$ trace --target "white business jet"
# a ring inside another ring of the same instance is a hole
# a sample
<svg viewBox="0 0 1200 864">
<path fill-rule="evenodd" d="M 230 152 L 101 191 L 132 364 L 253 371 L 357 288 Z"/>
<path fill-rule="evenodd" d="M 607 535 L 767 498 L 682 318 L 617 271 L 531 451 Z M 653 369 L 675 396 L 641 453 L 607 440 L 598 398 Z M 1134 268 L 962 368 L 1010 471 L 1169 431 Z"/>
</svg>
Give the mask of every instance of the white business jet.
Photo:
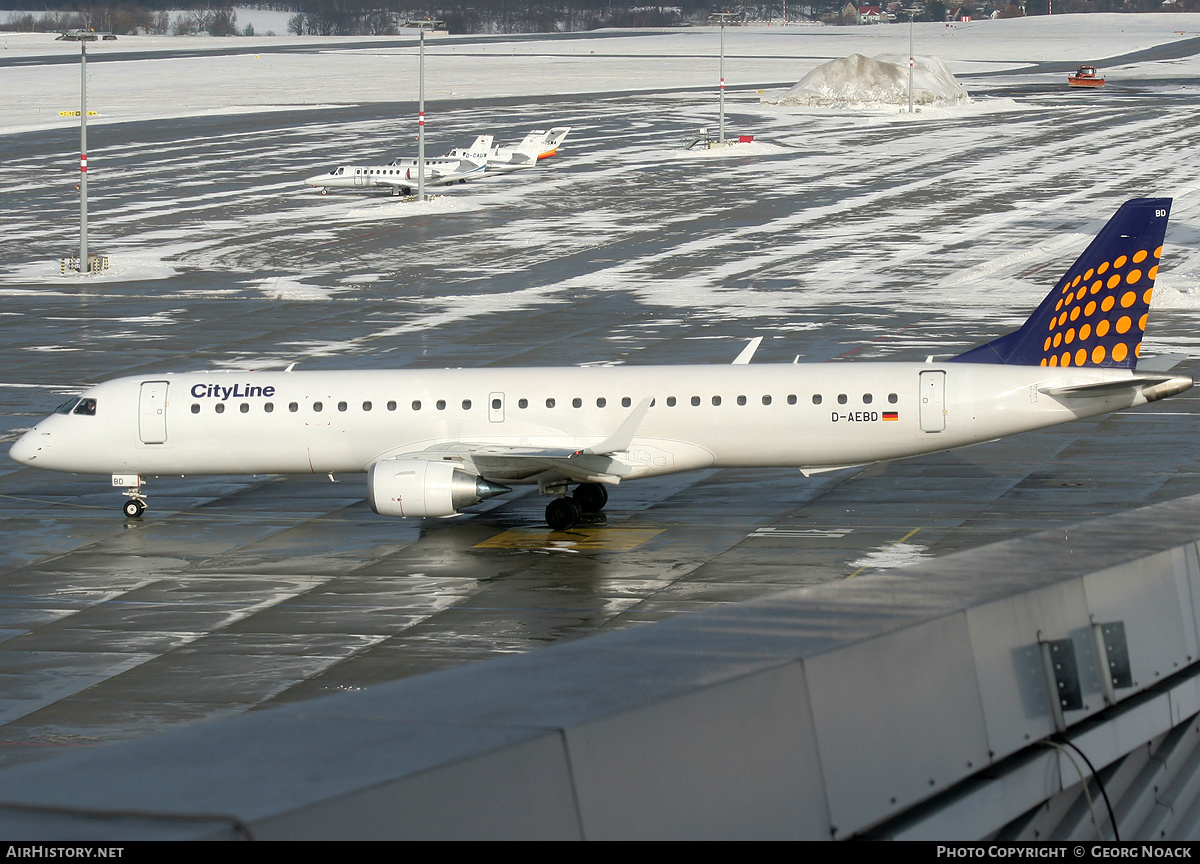
<svg viewBox="0 0 1200 864">
<path fill-rule="evenodd" d="M 411 195 L 413 188 L 417 186 L 421 175 L 417 158 L 394 159 L 385 165 L 375 166 L 340 166 L 327 173 L 307 178 L 304 182 L 308 185 L 322 188 L 323 195 L 330 189 L 359 189 L 364 190 L 386 188 L 394 195 Z M 443 157 L 425 158 L 424 163 L 425 184 L 434 186 L 461 183 L 483 176 L 487 166 L 489 149 L 492 143 L 492 136 L 480 136 L 470 148 L 455 152 L 460 154 L 451 158 Z"/>
<path fill-rule="evenodd" d="M 535 167 L 539 160 L 556 154 L 558 147 L 570 131 L 570 127 L 558 127 L 548 131 L 544 130 L 532 130 L 516 147 L 510 148 L 495 146 L 487 150 L 487 173 L 506 173 L 521 169 Z M 446 158 L 468 158 L 469 153 L 481 149 L 484 138 L 480 136 L 468 149 L 455 149 L 446 154 Z"/>
<path fill-rule="evenodd" d="M 551 497 L 545 516 L 550 527 L 563 530 L 605 507 L 608 489 L 629 480 L 703 468 L 748 467 L 799 468 L 804 474 L 939 451 L 1141 405 L 1183 392 L 1194 382 L 1169 372 L 1178 356 L 1138 362 L 1171 201 L 1163 199 L 1133 199 L 1122 206 L 1019 330 L 945 361 L 750 365 L 756 339 L 731 365 L 280 372 L 140 375 L 103 382 L 72 398 L 14 442 L 9 457 L 25 465 L 69 472 L 109 474 L 126 495 L 125 514 L 137 518 L 144 510 L 143 477 L 160 475 L 366 472 L 369 503 L 382 516 L 446 517 L 519 484 L 532 484 Z"/>
</svg>

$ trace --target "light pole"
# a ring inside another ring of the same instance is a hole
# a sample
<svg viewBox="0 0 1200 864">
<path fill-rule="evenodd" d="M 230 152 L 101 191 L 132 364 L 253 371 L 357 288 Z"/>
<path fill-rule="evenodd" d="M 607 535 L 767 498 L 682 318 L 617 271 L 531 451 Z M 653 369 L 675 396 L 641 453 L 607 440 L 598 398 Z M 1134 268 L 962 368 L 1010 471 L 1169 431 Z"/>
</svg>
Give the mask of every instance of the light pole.
<svg viewBox="0 0 1200 864">
<path fill-rule="evenodd" d="M 418 147 L 418 201 L 425 202 L 424 182 L 425 184 L 424 133 L 425 118 L 424 109 L 424 34 L 426 29 L 433 30 L 443 26 L 444 22 L 428 19 L 406 21 L 405 27 L 415 27 L 419 29 L 420 56 L 419 67 L 419 124 Z"/>
<path fill-rule="evenodd" d="M 913 29 L 913 19 L 914 13 L 910 12 L 910 40 L 908 90 L 908 113 L 914 113 L 914 74 Z"/>
<path fill-rule="evenodd" d="M 720 26 L 720 83 L 719 106 L 719 142 L 723 146 L 725 142 L 724 111 L 724 96 L 725 88 L 724 65 L 724 31 L 726 23 L 734 18 L 734 13 L 730 12 L 711 13 L 710 17 L 717 20 Z"/>
<path fill-rule="evenodd" d="M 87 111 L 86 88 L 86 46 L 89 41 L 96 41 L 101 38 L 107 41 L 116 39 L 115 34 L 88 30 L 72 30 L 63 32 L 57 40 L 78 41 L 81 46 L 81 99 L 80 120 L 81 125 L 80 152 L 80 249 L 78 269 L 79 274 L 90 273 L 87 240 Z"/>
</svg>

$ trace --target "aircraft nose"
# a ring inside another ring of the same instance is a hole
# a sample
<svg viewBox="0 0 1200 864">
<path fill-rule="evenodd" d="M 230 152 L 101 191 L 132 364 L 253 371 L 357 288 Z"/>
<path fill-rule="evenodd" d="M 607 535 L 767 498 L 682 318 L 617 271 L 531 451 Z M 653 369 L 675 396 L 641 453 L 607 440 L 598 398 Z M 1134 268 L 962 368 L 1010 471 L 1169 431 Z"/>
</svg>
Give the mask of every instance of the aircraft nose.
<svg viewBox="0 0 1200 864">
<path fill-rule="evenodd" d="M 38 457 L 49 443 L 49 436 L 35 427 L 24 434 L 10 447 L 9 456 L 12 460 L 24 465 L 34 465 Z"/>
</svg>

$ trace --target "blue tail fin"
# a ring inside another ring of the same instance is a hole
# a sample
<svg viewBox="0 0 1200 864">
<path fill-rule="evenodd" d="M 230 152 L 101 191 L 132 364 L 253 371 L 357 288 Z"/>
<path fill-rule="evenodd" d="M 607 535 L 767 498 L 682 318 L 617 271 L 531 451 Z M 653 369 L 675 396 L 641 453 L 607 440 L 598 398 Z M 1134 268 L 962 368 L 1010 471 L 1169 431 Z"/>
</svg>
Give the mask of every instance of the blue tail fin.
<svg viewBox="0 0 1200 864">
<path fill-rule="evenodd" d="M 1115 214 L 1019 330 L 957 356 L 952 361 L 1020 365 L 1134 368 L 1139 355 L 1171 204 L 1170 198 L 1129 199 Z"/>
</svg>

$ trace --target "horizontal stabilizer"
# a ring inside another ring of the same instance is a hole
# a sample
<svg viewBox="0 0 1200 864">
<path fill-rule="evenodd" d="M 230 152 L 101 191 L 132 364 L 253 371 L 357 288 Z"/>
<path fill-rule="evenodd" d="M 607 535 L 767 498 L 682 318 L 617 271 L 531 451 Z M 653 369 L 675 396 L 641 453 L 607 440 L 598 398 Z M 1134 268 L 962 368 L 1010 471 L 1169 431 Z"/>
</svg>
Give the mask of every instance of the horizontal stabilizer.
<svg viewBox="0 0 1200 864">
<path fill-rule="evenodd" d="M 1039 392 L 1057 398 L 1103 398 L 1131 390 L 1140 390 L 1149 402 L 1185 391 L 1192 386 L 1192 379 L 1185 376 L 1157 375 L 1134 375 L 1129 378 L 1084 384 L 1045 387 L 1039 388 Z"/>
<path fill-rule="evenodd" d="M 1136 369 L 1138 373 L 1153 372 L 1167 372 L 1188 358 L 1188 355 L 1179 353 L 1170 353 L 1148 358 L 1139 359 Z"/>
</svg>

